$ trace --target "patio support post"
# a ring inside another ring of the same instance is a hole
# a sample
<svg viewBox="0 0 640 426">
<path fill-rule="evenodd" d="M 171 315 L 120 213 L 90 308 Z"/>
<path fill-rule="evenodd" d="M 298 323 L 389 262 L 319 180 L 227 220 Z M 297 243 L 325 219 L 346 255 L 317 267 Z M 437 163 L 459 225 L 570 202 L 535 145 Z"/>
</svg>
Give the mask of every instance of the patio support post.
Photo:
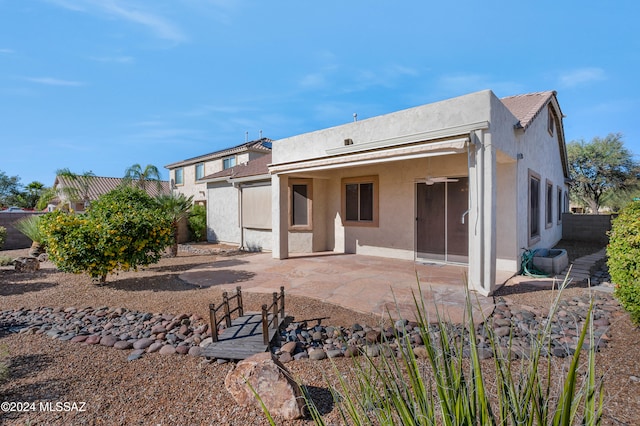
<svg viewBox="0 0 640 426">
<path fill-rule="evenodd" d="M 272 177 L 272 234 L 273 238 L 272 257 L 275 259 L 285 259 L 289 257 L 288 249 L 288 178 L 286 175 L 274 174 Z"/>
<path fill-rule="evenodd" d="M 496 283 L 496 239 L 497 195 L 497 178 L 496 151 L 491 142 L 491 134 L 485 134 L 483 146 L 484 154 L 484 199 L 483 220 L 484 234 L 482 252 L 483 250 L 483 261 L 482 294 L 490 295 L 495 291 Z"/>
<path fill-rule="evenodd" d="M 484 227 L 482 226 L 483 216 L 483 194 L 484 182 L 483 165 L 484 161 L 483 150 L 483 131 L 472 131 L 470 135 L 469 156 L 469 218 L 468 222 L 469 232 L 469 253 L 468 276 L 468 286 L 470 290 L 474 290 L 482 293 L 483 261 L 483 247 Z"/>
</svg>

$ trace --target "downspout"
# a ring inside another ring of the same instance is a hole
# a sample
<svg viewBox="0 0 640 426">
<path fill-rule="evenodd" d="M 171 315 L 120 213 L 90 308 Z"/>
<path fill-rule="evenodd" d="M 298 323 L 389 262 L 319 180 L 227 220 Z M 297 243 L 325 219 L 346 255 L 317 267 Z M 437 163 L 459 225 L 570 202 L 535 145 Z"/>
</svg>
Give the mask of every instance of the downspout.
<svg viewBox="0 0 640 426">
<path fill-rule="evenodd" d="M 234 182 L 233 185 L 238 191 L 238 207 L 239 215 L 240 239 L 240 250 L 244 250 L 244 236 L 243 215 L 242 193 L 243 194 L 242 188 L 242 184 Z"/>
</svg>

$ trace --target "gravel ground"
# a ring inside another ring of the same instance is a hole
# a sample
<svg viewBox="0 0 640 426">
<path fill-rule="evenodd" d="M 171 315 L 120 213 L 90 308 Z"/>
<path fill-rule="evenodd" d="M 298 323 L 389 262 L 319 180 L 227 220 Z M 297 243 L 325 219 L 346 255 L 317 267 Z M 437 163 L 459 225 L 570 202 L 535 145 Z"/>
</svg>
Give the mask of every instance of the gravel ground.
<svg viewBox="0 0 640 426">
<path fill-rule="evenodd" d="M 209 364 L 188 356 L 149 354 L 133 362 L 127 362 L 128 351 L 63 342 L 36 335 L 4 334 L 0 334 L 0 345 L 5 345 L 9 352 L 10 375 L 7 381 L 0 385 L 0 401 L 35 402 L 37 410 L 20 413 L 0 413 L 0 424 L 127 424 L 194 425 L 205 424 L 254 425 L 267 423 L 259 409 L 237 406 L 222 384 L 233 364 Z M 58 272 L 51 264 L 43 263 L 40 272 L 17 274 L 10 268 L 0 268 L 0 309 L 51 307 L 120 306 L 144 312 L 177 314 L 194 313 L 206 317 L 208 303 L 221 300 L 221 292 L 215 288 L 196 289 L 177 279 L 180 272 L 216 259 L 215 255 L 181 252 L 177 258 L 167 258 L 146 270 L 111 276 L 106 286 L 96 287 L 88 277 Z M 640 425 L 640 330 L 631 324 L 626 314 L 619 312 L 613 316 L 609 346 L 597 355 L 597 369 L 603 376 L 606 395 L 603 424 L 622 425 Z M 343 374 L 348 374 L 351 364 L 346 358 L 320 361 L 298 361 L 286 364 L 293 374 L 308 387 L 328 424 L 341 424 L 337 410 L 333 407 L 328 386 L 337 380 L 332 364 Z M 298 320 L 329 316 L 331 325 L 349 326 L 355 323 L 376 325 L 379 317 L 357 313 L 316 300 L 298 297 L 287 297 L 287 311 Z M 511 291 L 502 296 L 512 305 L 547 308 L 553 295 L 548 289 L 518 293 Z M 40 411 L 40 402 L 84 402 L 83 411 Z M 244 298 L 248 310 L 259 310 L 264 296 L 245 293 Z M 573 297 L 589 290 L 584 288 L 570 288 L 562 297 Z M 558 373 L 564 366 L 564 361 L 556 361 L 553 368 Z M 282 424 L 308 425 L 310 420 L 301 420 Z M 10 256 L 27 253 L 24 251 L 0 252 Z M 489 371 L 494 361 L 488 360 L 484 371 Z"/>
</svg>

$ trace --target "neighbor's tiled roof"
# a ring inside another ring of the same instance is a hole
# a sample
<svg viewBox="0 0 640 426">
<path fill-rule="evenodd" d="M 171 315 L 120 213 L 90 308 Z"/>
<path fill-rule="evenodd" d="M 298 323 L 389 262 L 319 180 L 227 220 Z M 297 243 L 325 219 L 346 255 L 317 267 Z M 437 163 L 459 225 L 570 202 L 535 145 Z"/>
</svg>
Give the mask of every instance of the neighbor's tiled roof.
<svg viewBox="0 0 640 426">
<path fill-rule="evenodd" d="M 123 179 L 119 178 L 103 177 L 94 176 L 92 177 L 87 177 L 89 180 L 88 196 L 90 201 L 95 200 L 101 196 L 122 185 Z M 155 182 L 148 182 L 146 186 L 146 191 L 150 196 L 155 197 L 161 193 L 170 194 L 170 186 L 168 181 L 160 181 L 161 185 L 160 191 L 159 191 Z M 82 187 L 81 183 L 77 181 L 64 176 L 57 176 L 54 184 L 54 188 L 59 186 L 76 188 L 78 191 L 82 191 Z"/>
<path fill-rule="evenodd" d="M 265 175 L 269 173 L 268 166 L 272 160 L 272 154 L 270 153 L 245 163 L 241 164 L 235 166 L 201 178 L 200 181 L 208 180 L 225 177 L 229 177 L 233 179 L 248 177 L 253 176 Z"/>
<path fill-rule="evenodd" d="M 252 141 L 251 141 L 229 148 L 180 161 L 166 165 L 165 168 L 169 169 L 197 163 L 223 157 L 226 156 L 245 151 L 255 151 L 270 152 L 271 148 L 272 140 L 268 138 L 264 138 Z"/>
<path fill-rule="evenodd" d="M 519 121 L 520 127 L 525 129 L 530 125 L 533 120 L 552 97 L 556 95 L 556 91 L 545 91 L 543 92 L 532 93 L 506 97 L 501 99 L 502 102 Z"/>
</svg>

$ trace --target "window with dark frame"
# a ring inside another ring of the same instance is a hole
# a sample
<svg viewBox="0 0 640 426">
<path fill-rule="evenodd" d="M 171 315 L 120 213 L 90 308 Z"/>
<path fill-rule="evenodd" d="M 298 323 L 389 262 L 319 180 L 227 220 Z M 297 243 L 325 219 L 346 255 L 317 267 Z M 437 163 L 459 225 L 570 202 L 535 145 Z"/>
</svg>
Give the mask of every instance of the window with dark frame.
<svg viewBox="0 0 640 426">
<path fill-rule="evenodd" d="M 291 226 L 306 226 L 309 224 L 308 217 L 308 186 L 305 184 L 294 184 L 292 186 L 291 219 Z"/>
<path fill-rule="evenodd" d="M 540 178 L 537 176 L 530 173 L 529 180 L 529 234 L 530 244 L 540 237 Z"/>
<path fill-rule="evenodd" d="M 557 190 L 557 223 L 561 223 L 562 221 L 563 205 L 563 193 L 562 188 L 558 187 Z"/>
<path fill-rule="evenodd" d="M 546 228 L 551 227 L 553 223 L 553 184 L 547 180 L 546 187 Z"/>
<path fill-rule="evenodd" d="M 555 127 L 555 118 L 553 109 L 550 104 L 548 107 L 548 131 L 551 136 L 553 136 Z"/>
<path fill-rule="evenodd" d="M 289 182 L 289 229 L 295 231 L 304 231 L 311 230 L 313 221 L 312 217 L 313 179 L 291 179 Z"/>
<path fill-rule="evenodd" d="M 342 212 L 343 224 L 346 226 L 378 226 L 378 176 L 365 176 L 361 177 L 347 178 L 342 179 Z"/>
</svg>

